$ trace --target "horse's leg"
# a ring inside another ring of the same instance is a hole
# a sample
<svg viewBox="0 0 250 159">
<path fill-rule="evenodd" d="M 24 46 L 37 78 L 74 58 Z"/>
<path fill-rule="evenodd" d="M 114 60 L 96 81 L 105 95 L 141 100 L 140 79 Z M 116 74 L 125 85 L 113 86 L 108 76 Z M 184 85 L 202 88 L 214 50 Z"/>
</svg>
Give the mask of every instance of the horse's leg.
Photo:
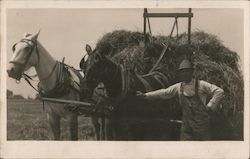
<svg viewBox="0 0 250 159">
<path fill-rule="evenodd" d="M 109 140 L 113 139 L 112 130 L 111 120 L 107 118 L 103 119 L 105 120 L 104 125 L 104 127 L 105 131 L 104 129 L 105 135 L 105 140 Z"/>
<path fill-rule="evenodd" d="M 70 130 L 71 140 L 78 140 L 78 120 L 77 115 L 71 115 L 69 120 L 70 124 Z"/>
<path fill-rule="evenodd" d="M 54 113 L 48 113 L 47 115 L 49 122 L 51 128 L 54 136 L 55 141 L 56 140 L 60 140 L 60 116 L 59 116 Z"/>
<path fill-rule="evenodd" d="M 94 127 L 94 130 L 96 137 L 97 140 L 100 140 L 100 125 L 98 121 L 98 117 L 94 116 L 91 117 Z"/>
<path fill-rule="evenodd" d="M 105 129 L 105 118 L 104 117 L 100 117 L 100 130 L 101 128 L 100 135 L 100 139 L 102 140 L 106 140 L 106 136 L 105 138 L 106 134 Z"/>
</svg>

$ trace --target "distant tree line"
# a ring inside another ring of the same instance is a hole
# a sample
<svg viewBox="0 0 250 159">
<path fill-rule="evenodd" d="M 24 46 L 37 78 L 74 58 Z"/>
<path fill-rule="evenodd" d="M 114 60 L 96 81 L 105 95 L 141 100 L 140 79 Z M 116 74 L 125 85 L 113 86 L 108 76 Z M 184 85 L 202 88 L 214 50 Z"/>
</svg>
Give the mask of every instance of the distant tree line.
<svg viewBox="0 0 250 159">
<path fill-rule="evenodd" d="M 7 89 L 7 99 L 25 99 L 22 95 L 18 94 L 14 94 L 13 91 Z M 26 99 L 33 100 L 40 99 L 40 98 L 39 94 L 36 94 L 35 98 L 32 98 L 28 96 L 28 98 Z"/>
</svg>

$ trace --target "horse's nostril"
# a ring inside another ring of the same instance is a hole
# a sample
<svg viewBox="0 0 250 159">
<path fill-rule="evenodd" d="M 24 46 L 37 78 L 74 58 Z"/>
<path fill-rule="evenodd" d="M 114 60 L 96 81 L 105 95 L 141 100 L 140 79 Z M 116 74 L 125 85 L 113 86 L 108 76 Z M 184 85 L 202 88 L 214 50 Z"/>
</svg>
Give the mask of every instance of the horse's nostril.
<svg viewBox="0 0 250 159">
<path fill-rule="evenodd" d="M 9 73 L 13 72 L 13 70 L 15 69 L 11 68 L 6 71 Z"/>
<path fill-rule="evenodd" d="M 11 68 L 7 70 L 7 72 L 9 76 L 13 75 L 15 71 L 14 68 Z"/>
<path fill-rule="evenodd" d="M 11 73 L 11 69 L 8 69 L 7 72 L 9 75 Z"/>
</svg>

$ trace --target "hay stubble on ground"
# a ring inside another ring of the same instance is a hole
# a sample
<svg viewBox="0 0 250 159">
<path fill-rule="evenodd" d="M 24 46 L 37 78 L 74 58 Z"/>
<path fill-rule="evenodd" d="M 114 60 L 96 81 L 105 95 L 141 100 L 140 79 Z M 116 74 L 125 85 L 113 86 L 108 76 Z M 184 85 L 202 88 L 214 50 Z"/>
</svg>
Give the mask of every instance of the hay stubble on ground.
<svg viewBox="0 0 250 159">
<path fill-rule="evenodd" d="M 13 99 L 8 99 L 7 102 L 7 140 L 51 140 L 53 139 L 52 135 L 47 118 L 46 114 L 43 110 L 42 102 L 38 100 Z M 79 116 L 78 120 L 79 124 L 78 132 L 79 134 L 79 140 L 94 140 L 93 128 L 90 121 L 88 117 Z M 69 129 L 68 125 L 65 120 L 62 120 L 61 123 L 62 124 L 61 129 L 62 140 L 69 140 Z"/>
</svg>

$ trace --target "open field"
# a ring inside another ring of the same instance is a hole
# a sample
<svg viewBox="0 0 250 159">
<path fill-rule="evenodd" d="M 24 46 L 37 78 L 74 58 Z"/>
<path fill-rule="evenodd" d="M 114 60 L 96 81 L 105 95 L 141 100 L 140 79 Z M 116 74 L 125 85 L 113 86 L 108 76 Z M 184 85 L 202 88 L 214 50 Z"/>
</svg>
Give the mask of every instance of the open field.
<svg viewBox="0 0 250 159">
<path fill-rule="evenodd" d="M 8 99 L 7 102 L 7 139 L 10 140 L 51 140 L 53 139 L 49 124 L 47 120 L 47 116 L 43 109 L 42 102 L 37 100 L 12 99 Z M 94 140 L 94 133 L 92 125 L 88 117 L 79 116 L 78 119 L 79 125 L 78 132 L 79 136 L 79 140 Z M 69 140 L 69 128 L 67 123 L 65 120 L 61 120 L 61 127 L 62 133 L 61 131 L 62 140 Z"/>
</svg>

